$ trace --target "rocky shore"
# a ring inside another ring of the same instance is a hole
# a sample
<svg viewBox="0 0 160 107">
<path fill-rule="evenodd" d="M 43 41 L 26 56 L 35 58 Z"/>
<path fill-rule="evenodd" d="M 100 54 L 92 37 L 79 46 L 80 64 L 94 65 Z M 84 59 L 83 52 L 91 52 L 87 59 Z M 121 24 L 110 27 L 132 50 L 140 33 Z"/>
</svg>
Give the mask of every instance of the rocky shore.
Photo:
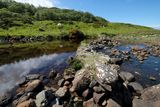
<svg viewBox="0 0 160 107">
<path fill-rule="evenodd" d="M 159 107 L 160 103 L 160 84 L 150 87 L 144 88 L 141 84 L 137 82 L 134 75 L 128 72 L 121 71 L 120 66 L 125 60 L 129 60 L 131 56 L 130 52 L 131 53 L 136 56 L 139 61 L 143 61 L 147 58 L 148 54 L 160 55 L 158 46 L 155 46 L 146 50 L 134 47 L 129 51 L 120 51 L 112 48 L 120 44 L 119 42 L 111 40 L 107 38 L 102 38 L 92 42 L 86 45 L 81 45 L 77 51 L 76 59 L 77 59 L 83 63 L 83 67 L 79 70 L 71 68 L 66 69 L 62 75 L 54 71 L 51 71 L 48 76 L 44 76 L 39 74 L 31 74 L 26 76 L 20 80 L 17 84 L 17 88 L 15 89 L 15 93 L 11 94 L 7 93 L 0 98 L 0 106 L 5 107 Z M 69 59 L 73 61 L 73 58 Z"/>
</svg>

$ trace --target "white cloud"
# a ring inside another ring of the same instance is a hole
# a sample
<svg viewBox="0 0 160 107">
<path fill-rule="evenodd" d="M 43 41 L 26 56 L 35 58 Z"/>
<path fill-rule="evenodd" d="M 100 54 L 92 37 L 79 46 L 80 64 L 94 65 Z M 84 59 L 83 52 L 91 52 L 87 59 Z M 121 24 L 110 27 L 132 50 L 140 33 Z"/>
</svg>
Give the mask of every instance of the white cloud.
<svg viewBox="0 0 160 107">
<path fill-rule="evenodd" d="M 23 3 L 27 3 L 32 4 L 37 7 L 39 6 L 48 7 L 54 7 L 60 4 L 58 0 L 15 0 L 15 1 Z"/>
</svg>

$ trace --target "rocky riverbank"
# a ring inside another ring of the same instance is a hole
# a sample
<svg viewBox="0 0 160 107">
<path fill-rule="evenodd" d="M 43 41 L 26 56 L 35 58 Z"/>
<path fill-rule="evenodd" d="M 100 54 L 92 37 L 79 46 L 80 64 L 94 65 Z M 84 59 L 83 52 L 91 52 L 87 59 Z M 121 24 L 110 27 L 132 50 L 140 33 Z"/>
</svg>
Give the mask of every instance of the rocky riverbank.
<svg viewBox="0 0 160 107">
<path fill-rule="evenodd" d="M 0 98 L 0 106 L 5 107 L 9 106 L 14 107 L 159 107 L 160 103 L 160 84 L 150 87 L 144 88 L 141 84 L 137 82 L 134 75 L 128 72 L 121 71 L 120 66 L 125 60 L 129 60 L 131 56 L 130 52 L 134 53 L 138 53 L 133 55 L 144 57 L 144 61 L 147 57 L 147 54 L 152 54 L 151 52 L 156 53 L 154 54 L 159 55 L 159 48 L 154 47 L 149 49 L 153 49 L 156 51 L 147 50 L 143 50 L 135 47 L 129 51 L 120 51 L 112 48 L 119 45 L 119 42 L 115 41 L 105 38 L 100 39 L 92 42 L 86 45 L 83 45 L 78 48 L 76 58 L 83 63 L 83 67 L 80 70 L 76 71 L 72 68 L 67 68 L 63 74 L 58 74 L 57 72 L 53 71 L 50 72 L 49 76 L 45 76 L 37 74 L 28 75 L 21 79 L 17 85 L 16 92 L 11 94 L 7 94 Z M 140 57 L 139 61 L 143 61 Z M 73 60 L 72 58 L 69 60 Z"/>
</svg>

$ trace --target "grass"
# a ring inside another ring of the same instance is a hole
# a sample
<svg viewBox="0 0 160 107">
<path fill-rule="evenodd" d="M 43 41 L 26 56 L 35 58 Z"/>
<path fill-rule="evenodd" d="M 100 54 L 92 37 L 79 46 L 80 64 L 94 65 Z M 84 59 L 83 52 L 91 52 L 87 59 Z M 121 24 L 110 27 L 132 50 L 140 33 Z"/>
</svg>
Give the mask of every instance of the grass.
<svg viewBox="0 0 160 107">
<path fill-rule="evenodd" d="M 15 36 L 22 36 L 20 35 L 27 36 L 46 36 L 50 35 L 56 37 L 58 37 L 64 34 L 68 34 L 70 30 L 74 29 L 78 29 L 83 32 L 86 36 L 91 37 L 96 37 L 102 33 L 107 34 L 124 35 L 129 35 L 133 36 L 140 35 L 147 35 L 160 34 L 160 32 L 159 30 L 155 30 L 151 28 L 140 26 L 133 25 L 129 24 L 115 23 L 107 23 L 109 24 L 105 27 L 99 25 L 95 23 L 89 23 L 77 22 L 73 22 L 73 24 L 68 23 L 62 24 L 62 27 L 60 27 L 56 24 L 59 22 L 49 21 L 36 21 L 32 23 L 34 24 L 27 24 L 20 26 L 16 26 L 12 27 L 7 30 L 3 29 L 0 29 L 0 36 L 8 36 L 6 35 Z"/>
</svg>

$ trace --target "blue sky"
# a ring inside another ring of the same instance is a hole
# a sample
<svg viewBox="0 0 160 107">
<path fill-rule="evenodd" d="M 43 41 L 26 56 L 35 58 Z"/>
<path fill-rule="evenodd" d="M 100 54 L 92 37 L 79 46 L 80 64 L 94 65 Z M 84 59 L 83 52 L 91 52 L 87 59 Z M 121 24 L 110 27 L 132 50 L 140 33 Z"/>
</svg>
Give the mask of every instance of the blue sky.
<svg viewBox="0 0 160 107">
<path fill-rule="evenodd" d="M 98 16 L 100 16 L 112 22 L 120 22 L 131 23 L 135 24 L 148 26 L 155 27 L 159 27 L 160 25 L 160 0 L 17 0 L 15 1 L 24 2 L 28 2 L 35 5 L 41 5 L 49 7 L 53 6 L 63 8 L 76 9 L 74 10 L 86 11 L 90 12 L 95 15 Z"/>
</svg>

